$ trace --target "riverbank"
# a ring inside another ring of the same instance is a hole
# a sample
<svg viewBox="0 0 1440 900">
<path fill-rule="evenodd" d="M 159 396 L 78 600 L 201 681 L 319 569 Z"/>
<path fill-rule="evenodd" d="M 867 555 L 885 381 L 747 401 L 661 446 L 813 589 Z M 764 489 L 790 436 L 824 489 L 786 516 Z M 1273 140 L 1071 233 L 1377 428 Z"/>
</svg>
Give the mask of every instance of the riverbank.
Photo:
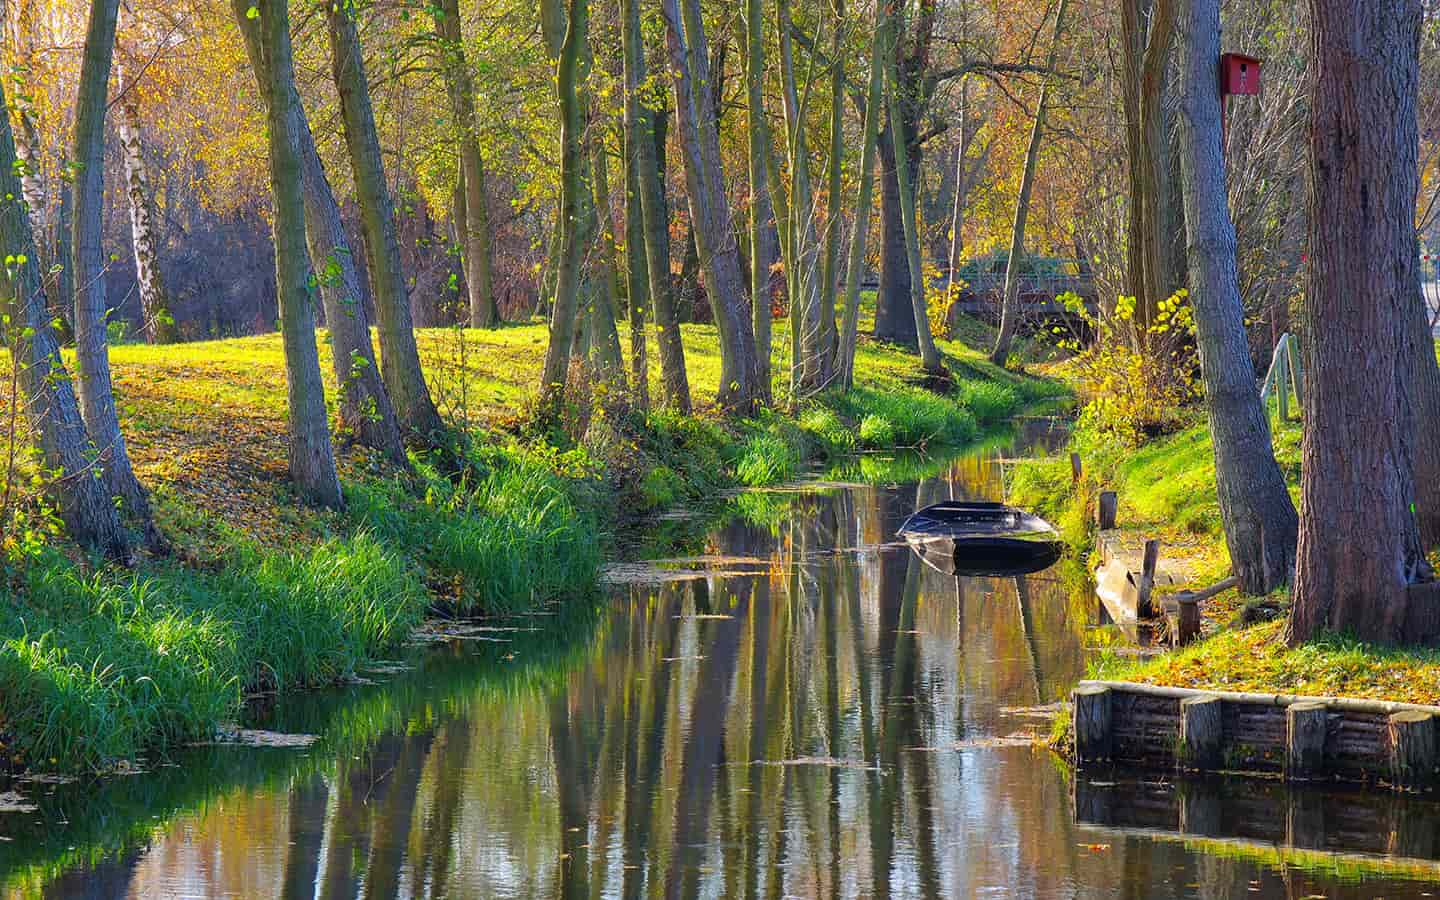
<svg viewBox="0 0 1440 900">
<path fill-rule="evenodd" d="M 1186 428 L 1133 447 L 1109 440 L 1092 429 L 1078 428 L 1069 447 L 1083 458 L 1084 478 L 1075 486 L 1068 456 L 1022 463 L 1011 472 L 1010 500 L 1036 510 L 1060 525 L 1076 554 L 1094 568 L 1088 556 L 1094 541 L 1095 498 L 1100 490 L 1115 490 L 1119 501 L 1118 527 L 1124 539 L 1134 544 L 1153 537 L 1162 540 L 1162 558 L 1179 561 L 1178 570 L 1190 573 L 1188 582 L 1157 588 L 1157 596 L 1212 585 L 1230 574 L 1216 496 L 1213 448 L 1201 413 L 1194 411 Z M 1182 650 L 1147 659 L 1103 652 L 1090 666 L 1090 678 L 1208 690 L 1320 696 L 1341 696 L 1422 704 L 1440 704 L 1440 651 L 1373 646 L 1335 634 L 1294 649 L 1280 640 L 1289 599 L 1284 588 L 1264 598 L 1244 598 L 1233 588 L 1202 604 L 1202 640 Z M 1271 418 L 1276 458 L 1297 501 L 1300 472 L 1300 425 Z"/>
<path fill-rule="evenodd" d="M 121 416 L 138 475 L 152 490 L 158 521 L 175 546 L 171 559 L 145 561 L 131 571 L 101 566 L 74 548 L 55 544 L 33 551 L 4 570 L 14 602 L 0 612 L 0 729 L 11 766 L 93 771 L 208 736 L 255 695 L 335 682 L 399 644 L 431 613 L 490 616 L 592 595 L 602 551 L 619 516 L 708 502 L 720 488 L 793 479 L 807 466 L 865 449 L 956 447 L 1029 403 L 1064 391 L 1054 383 L 1005 372 L 962 343 L 941 342 L 956 386 L 944 397 L 911 384 L 913 357 L 883 345 L 861 344 L 854 392 L 817 398 L 793 417 L 772 413 L 734 423 L 709 415 L 644 414 L 597 406 L 583 434 L 538 436 L 527 433 L 523 412 L 540 369 L 546 329 L 536 323 L 491 331 L 431 330 L 418 335 L 437 404 L 464 438 L 448 472 L 417 456 L 413 474 L 399 472 L 358 447 L 337 454 L 348 506 L 344 512 L 319 511 L 297 503 L 286 478 L 284 360 L 277 335 L 162 347 L 120 345 L 111 352 Z M 693 395 L 713 396 L 719 368 L 713 329 L 687 325 L 684 331 Z"/>
</svg>

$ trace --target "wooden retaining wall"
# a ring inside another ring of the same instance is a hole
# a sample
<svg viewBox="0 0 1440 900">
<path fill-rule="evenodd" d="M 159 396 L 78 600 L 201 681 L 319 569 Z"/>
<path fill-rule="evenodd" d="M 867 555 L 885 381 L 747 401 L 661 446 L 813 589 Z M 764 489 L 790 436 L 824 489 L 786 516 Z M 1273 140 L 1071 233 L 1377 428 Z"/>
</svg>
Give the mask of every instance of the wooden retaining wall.
<svg viewBox="0 0 1440 900">
<path fill-rule="evenodd" d="M 1344 778 L 1348 780 L 1383 781 L 1397 788 L 1427 790 L 1440 784 L 1440 707 L 1350 699 L 1212 692 L 1120 682 L 1083 681 L 1072 692 L 1074 747 L 1078 764 L 1111 761 L 1170 766 L 1186 770 L 1278 772 L 1292 779 Z"/>
<path fill-rule="evenodd" d="M 1072 799 L 1075 822 L 1108 835 L 1166 840 L 1213 841 L 1259 852 L 1315 851 L 1337 860 L 1351 861 L 1377 872 L 1440 880 L 1440 804 L 1429 798 L 1397 793 L 1303 787 L 1275 780 L 1196 778 L 1092 781 L 1081 776 L 1075 780 Z"/>
</svg>

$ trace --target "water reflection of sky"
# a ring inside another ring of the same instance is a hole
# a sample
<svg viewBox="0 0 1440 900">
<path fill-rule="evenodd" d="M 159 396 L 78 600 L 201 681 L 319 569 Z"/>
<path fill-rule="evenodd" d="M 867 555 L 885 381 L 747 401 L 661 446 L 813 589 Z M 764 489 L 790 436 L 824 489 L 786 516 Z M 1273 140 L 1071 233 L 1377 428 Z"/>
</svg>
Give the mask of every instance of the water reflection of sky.
<svg viewBox="0 0 1440 900">
<path fill-rule="evenodd" d="M 172 769 L 106 786 L 97 798 L 63 787 L 34 814 L 0 819 L 0 857 L 11 893 L 59 896 L 330 897 L 897 897 L 1422 896 L 1424 883 L 1376 876 L 1374 868 L 1298 857 L 1305 869 L 1280 865 L 1253 843 L 1207 846 L 1074 823 L 1071 774 L 1024 738 L 1050 726 L 1030 708 L 1058 700 L 1082 673 L 1090 604 L 1052 572 L 1017 579 L 951 579 L 926 567 L 892 535 L 909 511 L 942 498 L 1000 496 L 999 467 L 991 454 L 963 459 L 918 485 L 837 488 L 789 495 L 787 511 L 763 525 L 734 520 L 707 539 L 717 575 L 615 588 L 592 639 L 530 669 L 489 643 L 415 656 L 419 669 L 336 699 L 308 698 L 279 713 L 277 727 L 323 733 L 310 751 L 226 749 L 186 763 L 218 787 L 182 790 Z M 95 827 L 81 846 L 65 816 L 93 820 L 108 813 L 129 839 Z M 149 835 L 142 810 L 154 807 L 158 831 Z M 1416 800 L 1405 816 L 1435 816 Z M 520 655 L 551 652 L 516 643 Z"/>
</svg>

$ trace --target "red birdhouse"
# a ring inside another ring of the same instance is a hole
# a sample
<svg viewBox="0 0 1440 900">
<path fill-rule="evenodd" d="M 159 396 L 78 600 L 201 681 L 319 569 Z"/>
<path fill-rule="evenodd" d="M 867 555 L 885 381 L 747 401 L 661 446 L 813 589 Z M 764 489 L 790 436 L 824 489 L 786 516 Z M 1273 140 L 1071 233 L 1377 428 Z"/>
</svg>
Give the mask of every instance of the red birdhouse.
<svg viewBox="0 0 1440 900">
<path fill-rule="evenodd" d="M 1259 95 L 1261 86 L 1261 60 L 1241 54 L 1228 53 L 1220 56 L 1221 95 Z"/>
</svg>

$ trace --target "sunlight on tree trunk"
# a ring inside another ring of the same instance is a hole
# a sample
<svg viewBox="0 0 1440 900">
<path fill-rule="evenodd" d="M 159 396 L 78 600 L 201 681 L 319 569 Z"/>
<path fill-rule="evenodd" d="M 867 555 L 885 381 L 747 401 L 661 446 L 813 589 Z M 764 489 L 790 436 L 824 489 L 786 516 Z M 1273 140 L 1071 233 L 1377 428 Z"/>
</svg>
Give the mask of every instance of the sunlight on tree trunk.
<svg viewBox="0 0 1440 900">
<path fill-rule="evenodd" d="M 106 265 L 102 249 L 102 229 L 104 134 L 109 79 L 118 12 L 118 0 L 92 0 L 76 106 L 74 157 L 78 172 L 75 179 L 72 233 L 72 268 L 76 285 L 75 314 L 77 381 L 82 413 L 92 442 L 98 450 L 110 492 L 122 499 L 128 512 L 145 528 L 148 543 L 158 550 L 164 542 L 155 526 L 145 491 L 134 474 L 119 422 L 112 386 L 107 333 Z"/>
<path fill-rule="evenodd" d="M 1313 17 L 1310 129 L 1312 204 L 1310 220 L 1310 268 L 1303 330 L 1307 362 L 1299 537 L 1293 602 L 1286 637 L 1294 645 L 1326 631 L 1345 632 L 1363 640 L 1397 642 L 1407 638 L 1413 614 L 1435 604 L 1432 596 L 1412 605 L 1411 586 L 1431 579 L 1411 505 L 1415 495 L 1412 452 L 1414 420 L 1404 387 L 1410 365 L 1404 353 L 1417 275 L 1413 228 L 1418 186 L 1416 105 L 1419 77 L 1416 43 L 1422 12 L 1420 0 L 1377 0 L 1362 5 L 1336 0 L 1310 0 Z"/>
<path fill-rule="evenodd" d="M 499 323 L 499 313 L 493 287 L 492 245 L 485 192 L 486 177 L 479 145 L 478 125 L 474 100 L 475 93 L 465 55 L 458 0 L 439 0 L 432 10 L 441 56 L 441 66 L 456 131 L 465 197 L 465 222 L 456 224 L 462 235 L 463 255 L 469 301 L 469 320 L 472 327 L 492 327 Z"/>
<path fill-rule="evenodd" d="M 9 117 L 0 115 L 0 197 L 11 199 L 0 200 L 0 257 L 15 257 L 15 261 L 0 269 L 0 314 L 5 322 L 4 337 L 13 366 L 17 364 L 25 411 L 46 467 L 63 475 L 51 486 L 69 536 L 113 559 L 127 559 L 130 549 L 116 509 L 100 478 L 90 477 L 94 455 L 69 378 L 65 370 L 47 308 L 29 219 L 19 199 L 22 190 L 15 175 L 17 163 Z M 6 109 L 4 87 L 0 82 L 0 109 Z"/>
<path fill-rule="evenodd" d="M 154 225 L 150 207 L 152 197 L 139 129 L 139 103 L 136 86 L 133 82 L 122 89 L 123 94 L 118 105 L 118 128 L 124 165 L 126 193 L 129 207 L 134 261 L 143 317 L 143 330 L 150 343 L 165 344 L 176 342 L 178 337 L 159 263 L 159 238 Z M 117 74 L 117 81 L 125 85 L 123 74 Z"/>
<path fill-rule="evenodd" d="M 300 493 L 310 502 L 336 508 L 344 506 L 326 420 L 325 403 L 315 341 L 313 312 L 309 298 L 299 143 L 295 130 L 293 74 L 289 29 L 288 0 L 262 0 L 260 14 L 266 70 L 271 183 L 275 206 L 273 227 L 276 261 L 276 280 L 286 365 L 289 425 L 288 455 L 290 475 Z"/>
<path fill-rule="evenodd" d="M 1215 69 L 1220 53 L 1220 0 L 1190 0 L 1188 20 L 1181 25 L 1180 86 L 1181 168 L 1196 337 L 1214 452 L 1218 501 L 1232 568 L 1246 594 L 1263 594 L 1288 581 L 1293 565 L 1297 527 L 1296 513 L 1282 473 L 1274 458 L 1266 411 L 1257 392 L 1238 284 L 1235 231 L 1228 207 L 1222 139 L 1221 102 Z"/>
<path fill-rule="evenodd" d="M 383 380 L 396 414 L 406 431 L 430 445 L 441 439 L 445 429 L 425 382 L 416 342 L 392 199 L 385 177 L 384 163 L 378 138 L 359 38 L 351 13 L 341 4 L 330 5 L 327 15 L 333 77 L 340 101 L 345 137 L 360 210 L 367 265 L 378 324 Z"/>
</svg>

